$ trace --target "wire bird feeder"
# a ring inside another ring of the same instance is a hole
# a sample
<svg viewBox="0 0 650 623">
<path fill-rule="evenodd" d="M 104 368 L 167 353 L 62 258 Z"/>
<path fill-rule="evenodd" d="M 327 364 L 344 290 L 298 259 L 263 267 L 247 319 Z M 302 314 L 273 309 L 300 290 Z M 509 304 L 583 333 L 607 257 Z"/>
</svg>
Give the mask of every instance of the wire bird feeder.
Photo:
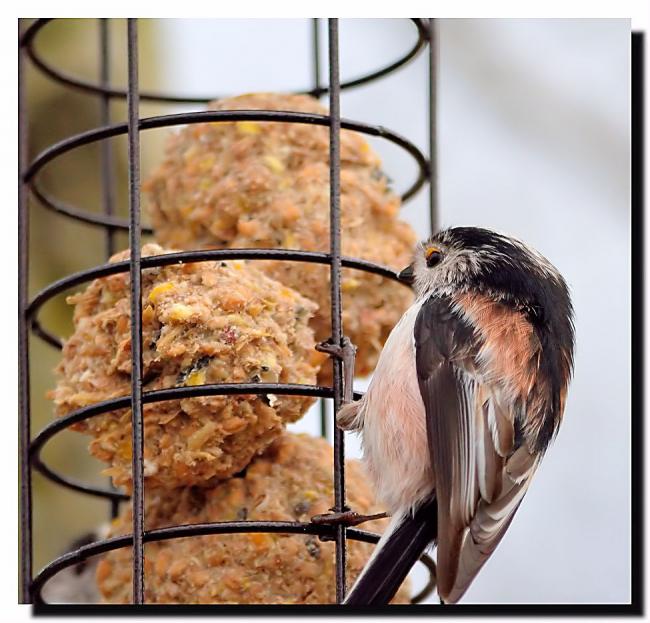
<svg viewBox="0 0 650 623">
<path fill-rule="evenodd" d="M 246 111 L 207 111 L 139 118 L 139 100 L 163 103 L 206 103 L 214 98 L 139 91 L 138 64 L 138 20 L 127 19 L 128 89 L 116 89 L 109 81 L 109 24 L 107 19 L 98 19 L 100 61 L 99 82 L 88 82 L 62 72 L 48 63 L 35 48 L 35 40 L 52 19 L 37 19 L 20 35 L 19 42 L 19 321 L 20 523 L 21 532 L 20 603 L 44 604 L 41 592 L 44 583 L 60 571 L 92 556 L 123 547 L 133 546 L 133 604 L 144 603 L 144 542 L 204 535 L 258 532 L 308 534 L 336 542 L 336 603 L 341 603 L 345 595 L 346 539 L 377 543 L 379 536 L 348 526 L 345 517 L 344 432 L 334 426 L 334 484 L 335 502 L 331 522 L 228 521 L 144 530 L 143 425 L 142 404 L 189 397 L 242 394 L 302 395 L 321 398 L 321 432 L 325 436 L 327 414 L 323 399 L 332 399 L 335 415 L 344 399 L 344 357 L 347 343 L 342 330 L 340 268 L 351 267 L 398 281 L 395 271 L 368 261 L 341 256 L 340 209 L 340 129 L 348 129 L 388 140 L 405 150 L 417 162 L 418 177 L 401 196 L 405 202 L 428 182 L 431 232 L 437 227 L 436 120 L 437 41 L 435 19 L 411 19 L 417 36 L 412 48 L 394 63 L 342 83 L 339 76 L 338 19 L 328 19 L 329 83 L 320 84 L 319 19 L 312 19 L 312 54 L 313 86 L 301 93 L 329 97 L 329 115 L 264 110 Z M 203 122 L 269 121 L 329 126 L 330 174 L 330 253 L 269 249 L 239 249 L 192 251 L 141 258 L 141 234 L 150 232 L 140 224 L 140 167 L 139 132 L 151 129 Z M 328 349 L 333 365 L 333 387 L 288 384 L 236 383 L 182 387 L 142 392 L 142 347 L 141 270 L 183 262 L 200 262 L 218 259 L 281 260 L 330 265 L 332 333 Z M 59 350 L 63 341 L 39 323 L 38 312 L 45 303 L 67 289 L 100 277 L 129 271 L 130 275 L 132 358 L 131 395 L 86 406 L 54 421 L 31 438 L 29 338 L 30 332 Z M 73 424 L 110 411 L 130 407 L 132 413 L 133 475 L 133 534 L 96 541 L 56 558 L 34 576 L 32 562 L 32 469 L 61 486 L 110 501 L 112 517 L 117 515 L 119 504 L 130 497 L 111 488 L 97 488 L 55 472 L 40 458 L 41 449 L 50 439 Z M 114 253 L 114 233 L 119 230 L 129 231 L 130 259 L 81 271 L 47 285 L 29 301 L 28 294 L 28 196 L 30 192 L 43 207 L 105 232 L 107 258 Z M 401 68 L 427 47 L 428 51 L 429 113 L 429 158 L 407 139 L 383 127 L 340 118 L 340 91 L 372 82 Z M 101 108 L 101 126 L 69 137 L 50 146 L 28 161 L 26 93 L 24 70 L 27 57 L 38 70 L 59 84 L 98 97 Z M 101 144 L 102 213 L 91 213 L 53 198 L 38 182 L 38 175 L 49 162 L 68 152 L 97 141 Z M 129 221 L 115 217 L 110 138 L 126 134 L 128 139 Z M 111 124 L 109 104 L 112 99 L 127 99 L 128 122 Z M 430 573 L 429 583 L 411 601 L 418 603 L 434 590 L 435 566 L 426 554 L 421 559 Z"/>
</svg>

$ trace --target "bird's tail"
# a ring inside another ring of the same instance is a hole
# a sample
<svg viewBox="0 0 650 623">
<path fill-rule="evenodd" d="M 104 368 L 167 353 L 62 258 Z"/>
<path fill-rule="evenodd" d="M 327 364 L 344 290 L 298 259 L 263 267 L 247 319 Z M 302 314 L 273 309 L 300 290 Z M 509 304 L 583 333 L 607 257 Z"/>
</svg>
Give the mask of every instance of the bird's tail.
<svg viewBox="0 0 650 623">
<path fill-rule="evenodd" d="M 347 605 L 384 605 L 389 603 L 412 568 L 426 548 L 437 536 L 437 501 L 433 498 L 422 504 L 412 515 L 409 511 L 394 514 L 389 526 L 378 543 L 371 557 L 343 603 Z"/>
</svg>

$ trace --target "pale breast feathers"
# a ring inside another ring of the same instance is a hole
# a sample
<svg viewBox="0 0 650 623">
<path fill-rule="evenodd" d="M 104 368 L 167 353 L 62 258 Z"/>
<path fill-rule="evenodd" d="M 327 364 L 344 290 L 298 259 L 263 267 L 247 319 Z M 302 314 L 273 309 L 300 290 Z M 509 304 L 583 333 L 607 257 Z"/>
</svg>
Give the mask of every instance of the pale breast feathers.
<svg viewBox="0 0 650 623">
<path fill-rule="evenodd" d="M 429 459 L 424 406 L 419 390 L 415 366 L 414 333 L 414 324 L 420 305 L 416 303 L 407 311 L 391 333 L 382 352 L 369 388 L 355 413 L 352 407 L 342 413 L 345 419 L 363 427 L 363 445 L 365 464 L 380 498 L 390 512 L 394 512 L 401 508 L 413 506 L 430 494 L 434 480 Z"/>
</svg>

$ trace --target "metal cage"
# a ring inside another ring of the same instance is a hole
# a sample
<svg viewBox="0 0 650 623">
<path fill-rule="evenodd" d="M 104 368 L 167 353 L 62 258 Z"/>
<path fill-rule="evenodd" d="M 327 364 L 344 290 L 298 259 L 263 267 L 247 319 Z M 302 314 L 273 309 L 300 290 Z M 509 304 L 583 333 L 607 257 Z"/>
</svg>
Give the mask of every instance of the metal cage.
<svg viewBox="0 0 650 623">
<path fill-rule="evenodd" d="M 395 271 L 367 261 L 341 256 L 340 207 L 340 129 L 349 129 L 390 140 L 412 156 L 418 167 L 418 177 L 401 197 L 405 202 L 428 182 L 431 231 L 437 226 L 436 124 L 437 41 L 435 19 L 412 19 L 417 38 L 411 49 L 400 58 L 386 66 L 344 83 L 339 80 L 338 19 L 328 19 L 329 81 L 325 86 L 320 81 L 319 19 L 312 19 L 312 52 L 313 86 L 302 93 L 329 97 L 329 115 L 261 110 L 249 111 L 207 111 L 139 118 L 139 101 L 203 103 L 215 98 L 140 92 L 138 76 L 138 20 L 127 19 L 128 88 L 124 91 L 109 84 L 109 21 L 98 19 L 100 63 L 99 80 L 94 84 L 66 74 L 49 64 L 35 49 L 36 36 L 53 20 L 37 19 L 19 35 L 19 375 L 20 488 L 20 603 L 44 603 L 40 593 L 44 583 L 58 572 L 93 555 L 133 545 L 133 604 L 144 603 L 144 542 L 201 535 L 258 532 L 311 534 L 336 543 L 336 603 L 341 603 L 345 595 L 346 539 L 376 542 L 379 536 L 347 526 L 341 515 L 345 510 L 344 436 L 334 424 L 334 503 L 331 523 L 300 522 L 240 521 L 187 525 L 144 531 L 143 430 L 142 404 L 196 396 L 267 393 L 312 396 L 321 398 L 321 430 L 324 435 L 326 412 L 323 399 L 332 399 L 334 415 L 344 400 L 344 368 L 348 353 L 342 327 L 340 278 L 341 266 L 359 269 L 397 280 Z M 330 253 L 269 249 L 235 249 L 185 252 L 140 258 L 141 234 L 149 232 L 140 225 L 140 170 L 139 133 L 148 129 L 204 122 L 243 121 L 249 120 L 329 126 L 330 148 Z M 141 269 L 175 263 L 207 261 L 217 259 L 279 260 L 318 263 L 330 266 L 332 332 L 328 348 L 333 368 L 333 387 L 284 384 L 238 383 L 182 387 L 142 392 L 142 364 Z M 68 288 L 117 272 L 130 272 L 132 363 L 132 394 L 82 408 L 55 420 L 31 437 L 29 333 L 60 349 L 61 339 L 39 323 L 38 313 L 43 304 Z M 36 470 L 54 483 L 86 494 L 108 499 L 113 517 L 127 495 L 113 489 L 94 487 L 55 472 L 39 457 L 45 443 L 72 424 L 112 410 L 130 407 L 132 412 L 133 476 L 133 534 L 96 541 L 58 557 L 34 576 L 32 561 L 32 470 Z M 129 230 L 130 259 L 75 273 L 46 286 L 30 300 L 28 296 L 28 237 L 29 221 L 28 198 L 29 193 L 45 208 L 105 231 L 107 258 L 114 252 L 114 233 L 118 230 Z M 383 127 L 340 118 L 339 91 L 371 82 L 398 70 L 426 48 L 428 52 L 429 114 L 429 153 L 427 158 L 411 141 Z M 54 143 L 30 161 L 27 152 L 27 118 L 24 67 L 28 59 L 38 70 L 56 82 L 97 97 L 101 107 L 101 126 Z M 102 191 L 103 214 L 91 213 L 56 199 L 38 184 L 39 173 L 49 162 L 74 149 L 95 142 L 101 143 Z M 129 221 L 114 216 L 113 180 L 109 139 L 119 135 L 128 135 Z M 111 124 L 109 101 L 124 97 L 128 105 L 128 122 Z M 421 559 L 430 572 L 430 581 L 411 601 L 419 602 L 434 589 L 435 567 L 426 554 Z"/>
</svg>

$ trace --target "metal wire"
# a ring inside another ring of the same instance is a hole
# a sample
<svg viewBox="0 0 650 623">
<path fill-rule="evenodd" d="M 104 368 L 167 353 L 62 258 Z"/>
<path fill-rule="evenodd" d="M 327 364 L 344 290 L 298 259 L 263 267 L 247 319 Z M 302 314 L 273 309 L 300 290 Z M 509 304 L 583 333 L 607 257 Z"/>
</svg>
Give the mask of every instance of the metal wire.
<svg viewBox="0 0 650 623">
<path fill-rule="evenodd" d="M 341 292 L 340 285 L 341 263 L 340 194 L 340 134 L 341 128 L 338 36 L 338 19 L 329 18 L 328 23 L 329 76 L 330 91 L 329 96 L 330 133 L 329 138 L 330 182 L 330 250 L 331 322 L 332 331 L 330 343 L 339 349 L 343 349 L 343 333 L 341 311 Z M 345 474 L 344 451 L 344 432 L 335 425 L 336 415 L 341 407 L 343 396 L 342 367 L 344 361 L 334 353 L 332 357 L 333 375 L 333 399 L 334 493 L 335 499 L 334 512 L 341 512 L 345 510 Z M 340 524 L 336 528 L 336 602 L 341 604 L 345 597 L 346 587 L 346 527 Z"/>
<path fill-rule="evenodd" d="M 71 489 L 111 499 L 130 499 L 127 495 L 112 491 L 93 487 L 72 481 L 55 473 L 42 463 L 40 454 L 45 444 L 60 432 L 75 424 L 96 416 L 131 406 L 131 396 L 124 396 L 95 403 L 76 410 L 51 422 L 39 432 L 30 445 L 29 456 L 35 468 L 45 475 L 54 474 L 56 481 Z M 221 383 L 188 387 L 177 387 L 145 392 L 142 395 L 142 404 L 148 404 L 162 401 L 206 396 L 248 394 L 255 395 L 273 394 L 282 395 L 292 395 L 333 398 L 333 389 L 326 387 L 296 384 Z M 355 393 L 355 399 L 361 398 L 363 394 Z"/>
<path fill-rule="evenodd" d="M 320 51 L 320 27 L 319 18 L 312 18 L 312 52 L 313 92 L 320 92 L 320 76 L 321 72 Z M 321 437 L 327 439 L 328 425 L 328 414 L 327 405 L 324 399 L 320 399 L 319 405 L 320 423 L 320 431 Z"/>
<path fill-rule="evenodd" d="M 140 212 L 140 154 L 139 131 L 139 97 L 137 21 L 130 17 L 127 21 L 128 59 L 128 155 L 129 177 L 129 223 L 131 326 L 132 378 L 131 399 L 132 442 L 133 524 L 133 603 L 138 604 L 144 603 L 144 544 L 143 540 L 144 526 L 144 432 L 142 402 L 142 317 L 141 294 L 141 235 Z"/>
<path fill-rule="evenodd" d="M 313 534 L 324 540 L 333 538 L 335 527 L 330 525 L 300 522 L 260 521 L 229 521 L 227 522 L 201 523 L 167 527 L 144 532 L 144 543 L 190 537 L 222 534 L 253 533 Z M 33 587 L 35 597 L 39 595 L 44 584 L 60 571 L 83 561 L 92 556 L 129 546 L 133 535 L 122 535 L 84 545 L 57 558 L 41 570 L 34 580 Z M 347 538 L 366 543 L 376 543 L 379 539 L 378 535 L 355 528 L 348 528 Z M 423 556 L 420 561 L 432 572 L 432 578 L 435 579 L 435 568 L 429 557 Z M 426 585 L 421 593 L 428 588 Z"/>
<path fill-rule="evenodd" d="M 326 264 L 331 263 L 329 254 L 319 252 L 256 248 L 254 249 L 215 249 L 195 251 L 188 251 L 149 256 L 141 258 L 141 265 L 144 269 L 170 265 L 215 260 L 240 259 L 261 261 L 278 260 Z M 37 318 L 37 313 L 44 304 L 58 294 L 94 279 L 129 271 L 129 260 L 124 260 L 105 264 L 91 269 L 78 272 L 56 281 L 42 289 L 27 306 L 25 312 L 27 319 L 31 321 L 34 332 L 48 343 L 60 349 L 62 345 L 61 338 L 40 327 Z M 398 274 L 393 269 L 368 261 L 343 256 L 342 266 L 376 274 L 391 280 L 400 281 Z"/>
<path fill-rule="evenodd" d="M 104 214 L 110 217 L 114 214 L 115 198 L 114 194 L 115 180 L 111 145 L 110 141 L 101 141 L 101 172 L 102 210 Z M 110 39 L 109 20 L 105 18 L 99 18 L 100 50 L 100 84 L 106 88 L 110 83 Z M 110 124 L 110 110 L 111 104 L 109 95 L 104 94 L 100 96 L 100 124 L 106 126 Z M 115 253 L 115 228 L 109 225 L 105 229 L 105 239 L 106 251 L 105 256 L 107 260 Z M 113 485 L 109 476 L 109 488 L 117 494 L 110 498 L 110 516 L 113 520 L 118 516 L 120 499 L 119 494 Z M 40 465 L 42 469 L 47 469 L 44 465 Z M 59 476 L 50 472 L 51 476 Z"/>
<path fill-rule="evenodd" d="M 102 196 L 102 212 L 109 217 L 113 215 L 115 201 L 114 194 L 115 178 L 113 168 L 111 141 L 101 141 L 101 174 Z M 99 18 L 100 40 L 100 85 L 106 89 L 110 83 L 110 43 L 109 20 L 105 18 Z M 100 124 L 107 127 L 110 123 L 110 98 L 105 92 L 100 95 Z M 106 259 L 110 258 L 115 253 L 114 234 L 116 228 L 109 225 L 105 227 L 106 245 Z"/>
<path fill-rule="evenodd" d="M 28 453 L 31 433 L 30 395 L 29 337 L 26 316 L 28 293 L 29 257 L 28 253 L 29 233 L 28 191 L 21 174 L 26 170 L 28 161 L 28 151 L 26 113 L 26 88 L 24 72 L 24 57 L 19 47 L 18 86 L 18 100 L 19 116 L 22 121 L 19 125 L 19 140 L 18 219 L 18 230 L 19 246 L 18 269 L 19 341 L 18 345 L 19 359 L 19 426 L 20 480 L 20 550 L 21 554 L 20 569 L 20 603 L 31 603 L 31 586 L 33 549 L 32 544 L 32 484 Z"/>
<path fill-rule="evenodd" d="M 46 62 L 36 51 L 34 47 L 37 34 L 48 24 L 54 20 L 49 18 L 35 20 L 23 34 L 22 43 L 27 54 L 36 67 L 56 82 L 89 94 L 103 94 L 113 99 L 118 98 L 125 99 L 128 95 L 127 90 L 92 83 L 67 74 L 55 68 Z M 412 48 L 396 61 L 379 69 L 353 79 L 343 82 L 340 86 L 341 90 L 360 86 L 374 81 L 395 71 L 410 62 L 426 46 L 428 37 L 427 33 L 426 20 L 415 18 L 409 18 L 416 28 L 417 39 Z M 167 103 L 206 103 L 212 100 L 224 97 L 213 94 L 205 96 L 184 96 L 146 92 L 142 91 L 140 95 L 140 100 Z M 311 95 L 317 97 L 328 94 L 328 86 L 317 86 L 309 90 L 303 90 L 296 93 Z"/>
<path fill-rule="evenodd" d="M 313 82 L 312 93 L 319 93 L 321 90 L 321 86 L 320 77 L 321 73 L 320 52 L 320 27 L 319 18 L 312 18 L 312 74 Z"/>
<path fill-rule="evenodd" d="M 40 188 L 35 177 L 45 165 L 76 148 L 127 133 L 129 128 L 126 122 L 90 130 L 74 135 L 56 143 L 41 152 L 32 162 L 25 174 L 25 179 L 29 182 L 31 190 L 43 205 L 61 214 L 79 221 L 100 226 L 109 226 L 116 229 L 128 229 L 129 224 L 126 220 L 110 215 L 91 213 L 51 197 Z M 204 111 L 146 118 L 140 120 L 140 131 L 186 124 L 208 122 L 261 121 L 286 122 L 329 126 L 330 116 L 317 114 L 282 111 L 266 111 L 262 110 L 242 111 Z M 341 127 L 385 139 L 403 149 L 416 161 L 418 172 L 416 179 L 402 195 L 402 201 L 406 202 L 426 183 L 429 169 L 428 161 L 422 152 L 412 143 L 400 135 L 381 126 L 367 124 L 349 120 L 341 120 Z M 151 229 L 143 228 L 143 233 L 151 233 Z"/>
<path fill-rule="evenodd" d="M 330 115 L 316 115 L 283 111 L 206 111 L 139 119 L 138 104 L 141 99 L 171 102 L 202 102 L 213 98 L 191 98 L 139 92 L 138 77 L 137 20 L 129 19 L 127 30 L 128 62 L 128 89 L 119 91 L 110 85 L 109 42 L 109 21 L 99 20 L 99 84 L 87 83 L 66 75 L 46 63 L 33 48 L 37 33 L 51 20 L 36 20 L 19 39 L 19 325 L 21 512 L 21 602 L 42 602 L 40 593 L 43 583 L 61 570 L 91 556 L 120 547 L 133 546 L 133 603 L 144 603 L 144 543 L 168 538 L 256 531 L 313 534 L 336 542 L 336 596 L 339 604 L 345 596 L 346 538 L 376 543 L 378 536 L 344 526 L 343 521 L 329 526 L 295 522 L 225 522 L 172 527 L 159 530 L 144 531 L 143 425 L 142 404 L 200 396 L 268 393 L 319 397 L 333 401 L 332 419 L 343 401 L 343 363 L 339 354 L 345 343 L 341 318 L 340 268 L 344 267 L 367 271 L 398 281 L 395 271 L 371 262 L 341 256 L 340 207 L 340 128 L 349 129 L 389 140 L 410 154 L 419 166 L 417 179 L 402 196 L 405 201 L 416 193 L 426 181 L 433 181 L 429 196 L 432 228 L 436 222 L 437 208 L 435 132 L 435 94 L 436 80 L 435 23 L 431 20 L 413 19 L 418 31 L 418 41 L 408 53 L 390 65 L 355 80 L 340 83 L 338 57 L 338 19 L 328 19 L 329 83 L 321 85 L 318 20 L 312 21 L 313 49 L 313 95 L 329 94 Z M 276 249 L 229 249 L 185 252 L 140 258 L 141 234 L 150 231 L 140 225 L 139 131 L 188 123 L 239 121 L 243 120 L 323 125 L 330 128 L 330 253 L 322 253 Z M 301 261 L 330 265 L 332 333 L 329 343 L 334 374 L 332 387 L 283 384 L 224 384 L 171 388 L 143 393 L 141 350 L 141 275 L 143 269 L 185 262 L 212 261 L 219 259 L 235 259 Z M 86 281 L 129 270 L 130 280 L 133 355 L 131 395 L 86 406 L 50 423 L 30 442 L 29 363 L 28 353 L 29 329 L 51 345 L 61 348 L 61 338 L 40 325 L 37 313 L 53 297 Z M 104 540 L 80 548 L 51 562 L 33 579 L 31 468 L 35 469 L 56 484 L 87 494 L 111 500 L 114 514 L 120 501 L 130 498 L 123 492 L 91 486 L 55 472 L 42 461 L 40 454 L 45 444 L 60 432 L 81 421 L 118 409 L 131 409 L 133 454 L 133 534 Z M 114 250 L 114 232 L 119 229 L 129 229 L 130 260 L 104 265 L 70 275 L 45 287 L 28 301 L 28 190 L 46 207 L 78 221 L 105 229 L 107 255 Z M 412 142 L 383 127 L 340 119 L 340 90 L 368 82 L 400 68 L 428 43 L 430 47 L 430 123 L 429 142 L 430 162 Z M 51 145 L 29 162 L 26 149 L 27 133 L 23 63 L 26 57 L 56 82 L 100 96 L 100 126 Z M 97 141 L 101 142 L 102 194 L 102 214 L 93 214 L 52 197 L 38 185 L 38 174 L 45 165 L 72 150 Z M 128 139 L 129 221 L 115 217 L 114 180 L 110 138 L 126 134 Z M 334 425 L 334 466 L 335 512 L 346 511 L 343 433 Z M 124 123 L 110 124 L 110 100 L 116 97 L 127 97 L 129 119 Z M 435 581 L 433 562 L 425 555 L 422 559 L 430 572 L 430 581 L 413 600 L 420 601 L 432 590 Z"/>
</svg>

